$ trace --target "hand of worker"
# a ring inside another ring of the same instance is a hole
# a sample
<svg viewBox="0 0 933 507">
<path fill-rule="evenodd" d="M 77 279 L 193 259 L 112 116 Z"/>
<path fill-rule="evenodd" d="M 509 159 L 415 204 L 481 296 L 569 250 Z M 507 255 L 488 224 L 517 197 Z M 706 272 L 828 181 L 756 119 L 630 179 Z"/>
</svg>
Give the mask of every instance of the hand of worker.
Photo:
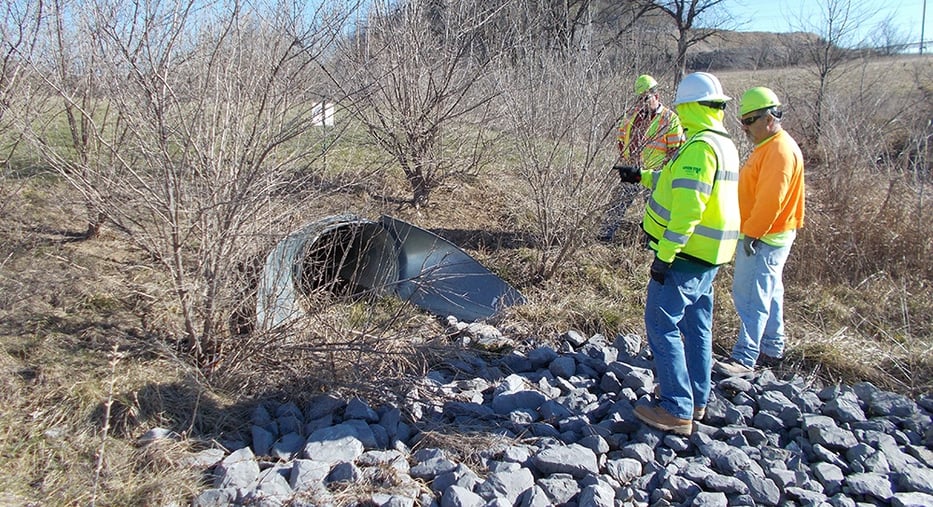
<svg viewBox="0 0 933 507">
<path fill-rule="evenodd" d="M 759 239 L 751 237 L 746 235 L 743 240 L 743 247 L 744 251 L 747 256 L 754 256 L 757 252 L 757 248 L 759 243 Z"/>
<path fill-rule="evenodd" d="M 616 165 L 612 168 L 617 171 L 618 171 L 621 182 L 628 183 L 639 183 L 641 180 L 641 172 L 636 166 L 622 165 Z"/>
<path fill-rule="evenodd" d="M 663 261 L 656 256 L 650 267 L 650 275 L 653 280 L 663 285 L 668 271 L 669 271 L 671 264 Z"/>
</svg>

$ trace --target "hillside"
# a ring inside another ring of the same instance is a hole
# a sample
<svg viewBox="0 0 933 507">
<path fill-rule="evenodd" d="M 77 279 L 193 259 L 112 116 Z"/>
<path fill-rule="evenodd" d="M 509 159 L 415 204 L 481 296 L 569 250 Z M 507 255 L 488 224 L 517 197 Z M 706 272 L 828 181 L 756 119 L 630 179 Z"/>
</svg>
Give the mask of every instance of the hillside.
<svg viewBox="0 0 933 507">
<path fill-rule="evenodd" d="M 688 69 L 695 71 L 754 70 L 793 66 L 801 64 L 806 55 L 803 49 L 817 41 L 820 37 L 811 33 L 782 33 L 722 31 L 697 44 L 688 55 Z"/>
</svg>

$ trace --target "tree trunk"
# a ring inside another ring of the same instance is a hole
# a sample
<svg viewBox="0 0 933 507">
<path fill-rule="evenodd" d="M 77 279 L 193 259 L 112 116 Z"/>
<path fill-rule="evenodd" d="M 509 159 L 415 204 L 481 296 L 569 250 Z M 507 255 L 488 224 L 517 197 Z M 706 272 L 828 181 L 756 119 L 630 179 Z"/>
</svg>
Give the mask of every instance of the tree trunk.
<svg viewBox="0 0 933 507">
<path fill-rule="evenodd" d="M 103 212 L 92 209 L 88 209 L 88 214 L 89 218 L 86 231 L 84 232 L 83 237 L 86 240 L 96 239 L 99 237 L 101 229 L 106 218 L 106 216 Z"/>
<path fill-rule="evenodd" d="M 417 209 L 419 209 L 428 204 L 430 196 L 430 187 L 421 170 L 416 170 L 406 174 L 413 193 L 412 205 Z"/>
</svg>

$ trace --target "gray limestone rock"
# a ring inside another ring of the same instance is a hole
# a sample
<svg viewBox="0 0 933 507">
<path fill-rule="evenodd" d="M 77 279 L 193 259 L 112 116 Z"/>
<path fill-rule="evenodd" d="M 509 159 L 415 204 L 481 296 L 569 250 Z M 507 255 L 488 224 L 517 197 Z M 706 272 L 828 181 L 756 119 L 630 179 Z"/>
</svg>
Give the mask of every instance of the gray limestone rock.
<svg viewBox="0 0 933 507">
<path fill-rule="evenodd" d="M 890 502 L 891 507 L 928 507 L 933 505 L 933 495 L 924 493 L 914 492 L 907 493 L 897 493 L 891 498 Z"/>
<path fill-rule="evenodd" d="M 233 452 L 221 461 L 214 469 L 214 488 L 219 488 L 221 489 L 230 487 L 239 488 L 250 488 L 258 478 L 260 471 L 259 465 L 251 449 L 247 447 Z"/>
<path fill-rule="evenodd" d="M 482 479 L 467 466 L 461 463 L 457 465 L 454 469 L 436 475 L 430 485 L 431 489 L 440 494 L 447 490 L 450 486 L 455 485 L 473 491 L 477 484 L 481 483 Z"/>
<path fill-rule="evenodd" d="M 918 410 L 917 404 L 905 396 L 892 392 L 877 390 L 873 390 L 869 396 L 867 402 L 868 407 L 867 412 L 870 416 L 893 416 L 906 418 L 915 415 Z"/>
<path fill-rule="evenodd" d="M 234 487 L 229 487 L 225 488 L 213 488 L 202 491 L 192 502 L 192 507 L 226 507 L 234 504 L 238 496 L 238 490 Z"/>
<path fill-rule="evenodd" d="M 588 339 L 583 334 L 576 330 L 570 329 L 560 336 L 560 339 L 569 344 L 575 348 L 579 347 L 587 343 Z"/>
<path fill-rule="evenodd" d="M 832 495 L 840 491 L 845 478 L 841 468 L 829 463 L 821 462 L 813 464 L 812 469 L 814 475 L 823 486 L 824 490 L 827 494 Z"/>
<path fill-rule="evenodd" d="M 695 496 L 689 505 L 692 507 L 727 507 L 728 503 L 728 499 L 725 493 L 719 492 L 707 492 L 703 491 Z"/>
<path fill-rule="evenodd" d="M 440 504 L 441 507 L 484 507 L 487 503 L 481 496 L 460 486 L 452 485 L 445 491 L 441 497 Z"/>
<path fill-rule="evenodd" d="M 323 394 L 315 397 L 308 403 L 308 407 L 305 412 L 306 419 L 312 421 L 325 416 L 332 416 L 336 413 L 343 410 L 347 403 L 345 400 L 330 394 Z"/>
<path fill-rule="evenodd" d="M 297 433 L 292 432 L 282 436 L 273 444 L 268 454 L 280 460 L 286 461 L 291 459 L 301 451 L 306 439 Z"/>
<path fill-rule="evenodd" d="M 564 356 L 553 359 L 548 368 L 550 372 L 556 377 L 568 379 L 576 373 L 576 362 L 572 357 Z"/>
<path fill-rule="evenodd" d="M 627 358 L 635 358 L 641 349 L 642 341 L 638 335 L 631 334 L 623 335 L 616 335 L 612 345 L 617 349 L 618 353 Z"/>
<path fill-rule="evenodd" d="M 324 487 L 324 481 L 330 471 L 331 466 L 327 463 L 304 459 L 293 460 L 289 478 L 289 486 L 295 491 L 299 492 L 317 490 Z"/>
<path fill-rule="evenodd" d="M 263 471 L 257 480 L 257 484 L 246 497 L 246 502 L 264 505 L 283 505 L 293 494 L 292 490 L 287 480 L 282 474 L 282 470 L 274 467 Z"/>
<path fill-rule="evenodd" d="M 269 455 L 273 444 L 276 438 L 275 434 L 267 430 L 265 427 L 254 424 L 251 426 L 252 442 L 252 449 L 255 454 L 261 456 Z"/>
<path fill-rule="evenodd" d="M 403 496 L 384 493 L 374 493 L 371 498 L 372 503 L 380 507 L 414 507 L 417 499 Z"/>
<path fill-rule="evenodd" d="M 430 480 L 442 473 L 449 472 L 457 468 L 458 464 L 443 457 L 434 457 L 420 462 L 410 468 L 410 472 L 411 476 L 416 478 Z"/>
<path fill-rule="evenodd" d="M 855 446 L 858 442 L 853 433 L 850 431 L 840 428 L 834 424 L 828 425 L 812 425 L 807 428 L 807 432 L 810 442 L 822 445 L 830 449 L 843 451 Z"/>
<path fill-rule="evenodd" d="M 498 498 L 504 499 L 510 505 L 514 505 L 520 496 L 535 485 L 534 478 L 531 471 L 526 468 L 519 468 L 515 470 L 496 472 L 489 474 L 486 479 L 475 487 L 475 492 L 487 500 L 492 500 Z"/>
<path fill-rule="evenodd" d="M 577 444 L 547 448 L 534 455 L 530 460 L 537 470 L 546 475 L 557 473 L 567 473 L 578 479 L 590 474 L 597 474 L 599 470 L 595 453 L 590 449 Z"/>
<path fill-rule="evenodd" d="M 823 504 L 828 498 L 825 494 L 798 487 L 790 487 L 784 490 L 784 493 L 787 498 L 796 502 L 801 505 L 809 505 L 818 506 Z"/>
<path fill-rule="evenodd" d="M 781 495 L 780 491 L 771 479 L 751 473 L 745 470 L 741 470 L 736 473 L 736 477 L 747 485 L 749 489 L 749 494 L 757 504 L 771 506 L 778 505 Z"/>
<path fill-rule="evenodd" d="M 431 506 L 523 507 L 605 505 L 660 506 L 780 505 L 858 507 L 864 505 L 930 505 L 933 494 L 933 424 L 929 415 L 933 402 L 923 398 L 919 403 L 865 383 L 814 388 L 799 378 L 778 379 L 772 370 L 761 370 L 752 379 L 715 378 L 705 417 L 689 438 L 649 428 L 634 417 L 634 403 L 644 403 L 656 385 L 650 355 L 637 336 L 617 337 L 611 344 L 604 336 L 566 333 L 557 351 L 545 344 L 514 350 L 495 358 L 469 350 L 414 381 L 406 395 L 373 409 L 363 398 L 319 395 L 306 404 L 259 402 L 251 411 L 247 435 L 234 434 L 220 441 L 234 452 L 215 449 L 198 460 L 188 455 L 186 465 L 210 469 L 214 483 L 191 499 L 192 505 L 340 505 L 346 483 L 356 482 L 372 491 L 368 504 L 396 507 Z M 478 473 L 465 463 L 479 463 Z M 457 323 L 458 333 L 469 325 Z"/>
<path fill-rule="evenodd" d="M 911 466 L 906 468 L 898 475 L 897 484 L 898 491 L 907 492 L 918 492 L 933 495 L 933 471 L 929 468 L 922 468 L 918 466 Z"/>
<path fill-rule="evenodd" d="M 575 496 L 580 492 L 580 486 L 571 474 L 556 473 L 540 479 L 536 482 L 536 487 L 541 489 L 554 504 L 561 504 L 569 502 Z"/>
<path fill-rule="evenodd" d="M 579 495 L 578 505 L 582 505 L 596 507 L 613 507 L 615 495 L 614 491 L 608 484 L 597 482 L 598 483 L 589 485 L 583 488 Z"/>
<path fill-rule="evenodd" d="M 643 466 L 641 461 L 637 459 L 627 458 L 608 460 L 605 466 L 607 473 L 622 484 L 628 484 L 634 479 L 642 474 Z"/>
<path fill-rule="evenodd" d="M 345 408 L 344 417 L 346 419 L 359 419 L 371 423 L 378 422 L 379 418 L 378 414 L 362 399 L 355 397 L 349 400 Z"/>
<path fill-rule="evenodd" d="M 867 419 L 864 412 L 857 401 L 840 397 L 829 401 L 824 404 L 821 409 L 822 413 L 831 417 L 840 424 L 864 421 L 868 420 Z"/>
<path fill-rule="evenodd" d="M 887 476 L 875 473 L 856 473 L 848 476 L 843 487 L 843 491 L 851 494 L 878 499 L 887 502 L 893 497 L 894 492 L 890 482 Z"/>
<path fill-rule="evenodd" d="M 205 469 L 209 468 L 215 465 L 223 459 L 225 455 L 223 449 L 211 448 L 184 456 L 181 460 L 181 464 L 190 468 Z"/>
<path fill-rule="evenodd" d="M 724 442 L 718 441 L 713 441 L 708 444 L 701 447 L 700 450 L 702 454 L 710 458 L 714 469 L 726 475 L 733 475 L 740 471 L 746 470 L 750 468 L 752 462 L 748 455 L 740 449 L 729 445 Z"/>
<path fill-rule="evenodd" d="M 364 446 L 355 428 L 346 424 L 342 424 L 320 429 L 311 434 L 308 438 L 302 451 L 303 458 L 334 464 L 342 462 L 351 462 L 358 458 L 364 451 Z"/>
</svg>

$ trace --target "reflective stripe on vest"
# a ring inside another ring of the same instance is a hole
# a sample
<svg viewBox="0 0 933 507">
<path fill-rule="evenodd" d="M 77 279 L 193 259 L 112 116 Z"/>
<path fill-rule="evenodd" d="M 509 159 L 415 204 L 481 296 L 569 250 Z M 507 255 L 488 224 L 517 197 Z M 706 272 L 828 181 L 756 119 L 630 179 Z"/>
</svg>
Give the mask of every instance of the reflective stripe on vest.
<svg viewBox="0 0 933 507">
<path fill-rule="evenodd" d="M 655 189 L 649 201 L 643 224 L 645 231 L 656 242 L 661 238 L 680 247 L 676 256 L 698 261 L 712 265 L 719 265 L 731 260 L 739 234 L 739 221 L 737 190 L 739 162 L 736 147 L 726 135 L 710 131 L 703 131 L 693 136 L 681 149 L 680 154 L 692 143 L 702 141 L 712 148 L 717 164 L 713 186 L 706 182 L 688 178 L 678 178 L 670 182 L 670 186 L 659 193 L 656 186 L 660 177 L 658 173 L 652 175 Z M 700 222 L 694 226 L 692 233 L 684 233 L 667 230 L 667 225 L 671 219 L 671 212 L 656 199 L 661 196 L 662 200 L 673 198 L 670 193 L 675 188 L 688 190 L 707 196 L 708 201 Z M 677 164 L 676 159 L 670 163 Z"/>
</svg>

